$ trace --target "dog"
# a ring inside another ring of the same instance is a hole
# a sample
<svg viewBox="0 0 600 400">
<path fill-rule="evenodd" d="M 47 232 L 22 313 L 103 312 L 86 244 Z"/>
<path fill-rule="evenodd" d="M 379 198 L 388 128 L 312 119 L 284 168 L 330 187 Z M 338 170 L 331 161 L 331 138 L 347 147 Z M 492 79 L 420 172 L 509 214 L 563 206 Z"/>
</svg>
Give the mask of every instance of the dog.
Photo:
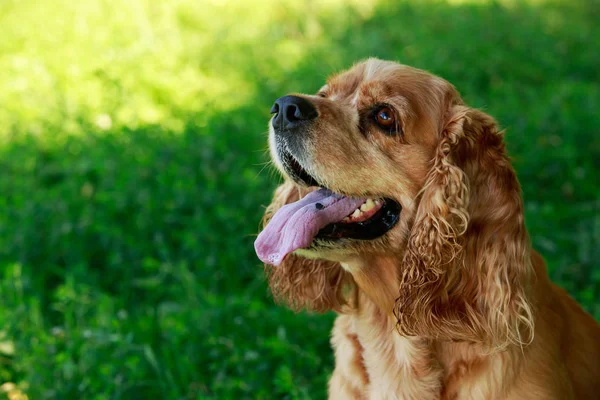
<svg viewBox="0 0 600 400">
<path fill-rule="evenodd" d="M 329 399 L 595 399 L 600 397 L 600 325 L 564 291 L 550 282 L 543 258 L 532 248 L 525 225 L 521 189 L 506 152 L 502 133 L 493 117 L 465 105 L 455 87 L 443 79 L 421 70 L 392 62 L 368 59 L 329 79 L 316 95 L 292 94 L 277 99 L 270 113 L 269 144 L 272 160 L 284 177 L 264 215 L 265 226 L 254 244 L 258 255 L 264 263 L 273 297 L 294 309 L 338 312 L 330 340 L 335 354 L 335 367 L 328 385 Z"/>
</svg>

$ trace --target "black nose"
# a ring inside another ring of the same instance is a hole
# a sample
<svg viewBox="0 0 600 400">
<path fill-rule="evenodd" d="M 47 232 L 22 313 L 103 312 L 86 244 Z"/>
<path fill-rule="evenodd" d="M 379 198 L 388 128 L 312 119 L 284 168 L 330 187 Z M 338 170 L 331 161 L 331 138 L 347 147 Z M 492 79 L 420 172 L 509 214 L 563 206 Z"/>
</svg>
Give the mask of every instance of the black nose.
<svg viewBox="0 0 600 400">
<path fill-rule="evenodd" d="M 288 95 L 289 96 L 284 96 L 276 100 L 270 112 L 275 115 L 272 121 L 272 124 L 275 129 L 291 129 L 305 122 L 315 119 L 318 115 L 318 114 L 314 106 L 307 100 L 298 96 Z"/>
</svg>

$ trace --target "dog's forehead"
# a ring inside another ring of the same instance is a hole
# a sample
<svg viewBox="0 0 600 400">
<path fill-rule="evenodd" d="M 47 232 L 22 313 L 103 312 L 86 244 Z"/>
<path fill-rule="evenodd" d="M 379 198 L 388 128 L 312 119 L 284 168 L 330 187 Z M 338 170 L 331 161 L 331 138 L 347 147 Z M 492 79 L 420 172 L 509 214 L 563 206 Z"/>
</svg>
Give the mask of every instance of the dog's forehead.
<svg viewBox="0 0 600 400">
<path fill-rule="evenodd" d="M 321 91 L 328 92 L 328 97 L 333 100 L 351 99 L 352 103 L 356 104 L 361 96 L 368 95 L 382 96 L 391 95 L 397 90 L 407 90 L 416 83 L 421 86 L 431 80 L 434 76 L 424 71 L 394 62 L 386 61 L 372 58 L 359 63 L 347 70 L 330 77 Z"/>
</svg>

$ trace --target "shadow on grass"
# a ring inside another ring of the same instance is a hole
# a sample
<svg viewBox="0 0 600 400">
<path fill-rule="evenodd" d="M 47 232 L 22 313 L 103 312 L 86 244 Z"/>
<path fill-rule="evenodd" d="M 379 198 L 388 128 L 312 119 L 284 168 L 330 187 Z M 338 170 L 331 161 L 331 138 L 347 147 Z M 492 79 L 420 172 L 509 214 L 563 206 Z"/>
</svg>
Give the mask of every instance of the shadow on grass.
<svg viewBox="0 0 600 400">
<path fill-rule="evenodd" d="M 0 218 L 0 259 L 4 276 L 0 285 L 4 306 L 0 316 L 5 322 L 2 335 L 16 348 L 0 371 L 1 380 L 19 382 L 33 398 L 90 398 L 105 393 L 114 398 L 324 398 L 327 376 L 333 366 L 327 338 L 332 316 L 296 315 L 271 303 L 252 244 L 260 217 L 278 179 L 261 170 L 264 157 L 266 123 L 271 101 L 289 91 L 315 92 L 328 74 L 369 56 L 392 59 L 432 71 L 454 83 L 470 105 L 484 108 L 508 128 L 507 140 L 524 189 L 528 223 L 534 244 L 546 256 L 554 277 L 599 317 L 600 279 L 596 263 L 600 241 L 598 178 L 600 154 L 600 118 L 599 57 L 594 38 L 600 35 L 591 3 L 533 6 L 469 5 L 451 6 L 433 2 L 420 5 L 381 3 L 369 8 L 326 9 L 307 17 L 295 9 L 277 17 L 277 23 L 249 41 L 231 43 L 215 41 L 202 47 L 211 64 L 249 85 L 250 97 L 240 91 L 241 105 L 208 110 L 164 105 L 178 120 L 178 129 L 168 130 L 160 122 L 127 129 L 123 124 L 103 130 L 87 115 L 75 120 L 82 135 L 64 134 L 59 119 L 43 128 L 43 136 L 29 135 L 27 121 L 15 123 L 12 139 L 0 148 L 0 203 L 5 211 Z M 234 85 L 219 96 L 237 96 Z M 295 62 L 280 58 L 296 54 Z"/>
</svg>

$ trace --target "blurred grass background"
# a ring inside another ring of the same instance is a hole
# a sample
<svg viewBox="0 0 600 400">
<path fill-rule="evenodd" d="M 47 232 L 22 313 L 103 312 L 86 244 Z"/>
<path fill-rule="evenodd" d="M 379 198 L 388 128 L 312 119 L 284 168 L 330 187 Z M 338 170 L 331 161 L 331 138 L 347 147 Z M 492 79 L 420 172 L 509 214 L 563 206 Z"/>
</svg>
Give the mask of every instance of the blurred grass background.
<svg viewBox="0 0 600 400">
<path fill-rule="evenodd" d="M 455 84 L 469 104 L 486 109 L 507 129 L 507 142 L 524 189 L 527 222 L 535 247 L 547 258 L 552 277 L 599 319 L 600 315 L 600 177 L 600 3 L 596 1 L 382 1 L 344 0 L 287 2 L 218 0 L 44 0 L 0 1 L 0 294 L 0 398 L 26 399 L 324 399 L 332 361 L 328 336 L 333 316 L 297 315 L 271 302 L 252 244 L 260 218 L 278 178 L 263 169 L 269 109 L 275 98 L 292 91 L 315 92 L 326 76 L 368 56 L 396 60 L 437 73 Z"/>
</svg>

